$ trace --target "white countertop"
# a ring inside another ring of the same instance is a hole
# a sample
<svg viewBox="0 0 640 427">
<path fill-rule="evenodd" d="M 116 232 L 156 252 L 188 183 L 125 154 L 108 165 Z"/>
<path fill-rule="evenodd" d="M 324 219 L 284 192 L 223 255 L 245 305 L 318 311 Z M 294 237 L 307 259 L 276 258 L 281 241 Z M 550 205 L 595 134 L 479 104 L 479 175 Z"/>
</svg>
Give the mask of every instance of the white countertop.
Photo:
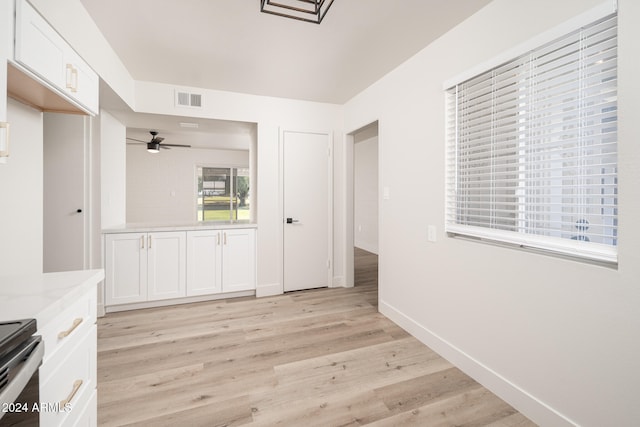
<svg viewBox="0 0 640 427">
<path fill-rule="evenodd" d="M 173 231 L 209 230 L 231 229 L 238 228 L 257 228 L 257 224 L 246 221 L 213 221 L 209 222 L 174 223 L 128 223 L 120 226 L 103 229 L 102 233 L 106 234 L 117 233 L 142 232 Z"/>
<path fill-rule="evenodd" d="M 84 294 L 96 286 L 104 277 L 104 270 L 84 270 L 78 271 L 39 274 L 20 276 L 0 276 L 0 321 L 16 320 L 31 318 L 36 318 L 39 330 L 55 317 L 76 301 L 78 297 Z"/>
</svg>

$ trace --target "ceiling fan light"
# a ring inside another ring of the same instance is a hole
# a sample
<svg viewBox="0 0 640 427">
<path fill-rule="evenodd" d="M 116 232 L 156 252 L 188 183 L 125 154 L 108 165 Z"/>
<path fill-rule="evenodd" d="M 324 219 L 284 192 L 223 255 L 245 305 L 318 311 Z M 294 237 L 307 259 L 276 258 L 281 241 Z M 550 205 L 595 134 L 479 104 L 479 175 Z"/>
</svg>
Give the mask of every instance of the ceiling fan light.
<svg viewBox="0 0 640 427">
<path fill-rule="evenodd" d="M 261 0 L 261 12 L 312 23 L 320 24 L 324 18 L 325 15 L 335 0 Z"/>
<path fill-rule="evenodd" d="M 159 153 L 159 143 L 155 142 L 149 142 L 147 145 L 147 151 L 150 153 Z"/>
</svg>

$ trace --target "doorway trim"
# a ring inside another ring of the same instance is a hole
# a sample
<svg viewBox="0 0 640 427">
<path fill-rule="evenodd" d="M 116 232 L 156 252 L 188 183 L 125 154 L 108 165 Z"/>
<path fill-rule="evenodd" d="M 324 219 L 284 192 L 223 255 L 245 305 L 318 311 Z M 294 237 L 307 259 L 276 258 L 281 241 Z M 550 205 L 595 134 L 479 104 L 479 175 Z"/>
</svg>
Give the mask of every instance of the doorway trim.
<svg viewBox="0 0 640 427">
<path fill-rule="evenodd" d="M 382 209 L 380 193 L 382 186 L 381 161 L 382 161 L 381 150 L 382 143 L 380 133 L 380 121 L 375 119 L 345 134 L 344 147 L 344 175 L 345 179 L 344 206 L 344 258 L 345 278 L 344 287 L 354 287 L 355 283 L 354 236 L 355 228 L 354 224 L 355 220 L 355 209 L 354 205 L 355 193 L 355 135 L 370 126 L 377 125 L 378 131 L 378 204 L 378 252 L 381 253 L 382 243 L 381 227 L 382 215 Z"/>
</svg>

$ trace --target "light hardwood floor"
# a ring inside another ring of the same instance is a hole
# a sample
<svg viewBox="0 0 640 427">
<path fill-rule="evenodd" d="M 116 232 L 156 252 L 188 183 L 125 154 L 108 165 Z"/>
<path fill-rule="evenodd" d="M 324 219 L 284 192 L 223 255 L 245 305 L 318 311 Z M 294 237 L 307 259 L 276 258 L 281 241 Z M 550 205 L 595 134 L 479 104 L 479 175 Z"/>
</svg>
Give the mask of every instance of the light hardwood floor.
<svg viewBox="0 0 640 427">
<path fill-rule="evenodd" d="M 377 312 L 377 256 L 361 251 L 356 251 L 356 287 L 313 290 L 260 299 L 243 298 L 110 314 L 98 320 L 98 417 L 100 426 L 355 426 L 369 424 L 379 426 L 447 426 L 451 425 L 534 426 L 526 418 Z"/>
</svg>

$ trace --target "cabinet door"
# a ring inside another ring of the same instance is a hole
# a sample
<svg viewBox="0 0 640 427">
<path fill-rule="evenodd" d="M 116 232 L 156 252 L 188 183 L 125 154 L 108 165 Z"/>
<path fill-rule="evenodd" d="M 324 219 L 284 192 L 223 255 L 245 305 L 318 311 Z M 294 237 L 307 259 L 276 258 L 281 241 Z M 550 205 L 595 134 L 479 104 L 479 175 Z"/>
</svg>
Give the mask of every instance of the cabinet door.
<svg viewBox="0 0 640 427">
<path fill-rule="evenodd" d="M 148 301 L 183 297 L 186 295 L 186 232 L 158 232 L 147 234 L 148 283 Z"/>
<path fill-rule="evenodd" d="M 58 33 L 46 21 L 26 0 L 17 0 L 16 7 L 15 60 L 51 87 L 58 91 L 90 114 L 98 114 L 99 79 L 97 75 L 88 65 Z"/>
<path fill-rule="evenodd" d="M 222 288 L 223 292 L 231 292 L 255 289 L 255 230 L 251 229 L 232 229 L 223 231 L 222 278 Z"/>
<path fill-rule="evenodd" d="M 111 305 L 147 301 L 147 264 L 146 233 L 124 233 L 122 234 L 110 234 L 106 236 L 105 261 L 105 305 Z"/>
<path fill-rule="evenodd" d="M 59 88 L 65 87 L 65 42 L 49 24 L 24 0 L 17 0 L 16 5 L 16 28 L 15 57 L 16 61 L 52 85 Z"/>
<path fill-rule="evenodd" d="M 98 114 L 99 83 L 98 76 L 80 56 L 72 49 L 69 46 L 65 53 L 65 79 L 66 83 L 64 88 L 66 93 L 82 105 L 85 109 L 94 114 Z"/>
<path fill-rule="evenodd" d="M 193 231 L 187 232 L 187 296 L 191 296 L 213 294 L 221 292 L 221 256 L 222 232 L 218 230 L 204 230 L 200 231 Z"/>
</svg>

